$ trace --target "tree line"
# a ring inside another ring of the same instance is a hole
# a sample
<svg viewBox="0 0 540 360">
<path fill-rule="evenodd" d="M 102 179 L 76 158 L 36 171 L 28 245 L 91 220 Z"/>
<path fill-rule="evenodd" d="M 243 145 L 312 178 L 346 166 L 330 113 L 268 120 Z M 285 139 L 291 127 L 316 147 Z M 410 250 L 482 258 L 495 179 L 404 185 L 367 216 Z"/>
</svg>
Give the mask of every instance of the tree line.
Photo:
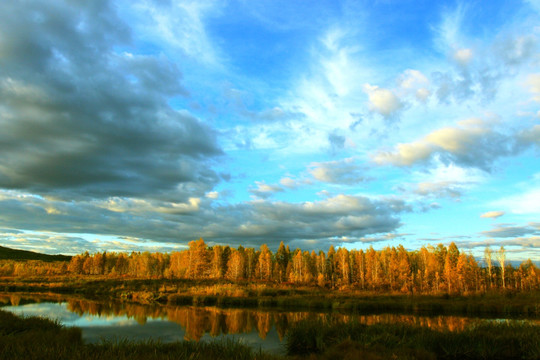
<svg viewBox="0 0 540 360">
<path fill-rule="evenodd" d="M 99 252 L 92 254 L 86 253 L 74 256 L 68 264 L 60 265 L 54 268 L 47 264 L 47 274 L 54 274 L 126 276 L 141 278 L 198 279 L 224 279 L 232 281 L 258 281 L 262 282 L 304 284 L 336 289 L 357 289 L 382 292 L 425 293 L 443 292 L 452 293 L 463 293 L 505 289 L 524 291 L 540 289 L 540 270 L 530 259 L 515 267 L 507 261 L 504 246 L 496 252 L 486 247 L 481 266 L 474 256 L 458 249 L 454 242 L 449 245 L 425 246 L 415 251 L 408 251 L 401 245 L 375 250 L 371 247 L 365 250 L 351 250 L 341 247 L 336 249 L 332 245 L 327 252 L 303 251 L 299 248 L 292 251 L 282 243 L 274 254 L 265 243 L 259 249 L 216 245 L 209 248 L 203 239 L 190 242 L 187 250 L 168 253 L 153 253 L 147 252 L 117 253 Z M 15 264 L 0 264 L 0 274 L 26 275 L 28 267 Z M 34 265 L 34 271 L 39 272 Z"/>
</svg>

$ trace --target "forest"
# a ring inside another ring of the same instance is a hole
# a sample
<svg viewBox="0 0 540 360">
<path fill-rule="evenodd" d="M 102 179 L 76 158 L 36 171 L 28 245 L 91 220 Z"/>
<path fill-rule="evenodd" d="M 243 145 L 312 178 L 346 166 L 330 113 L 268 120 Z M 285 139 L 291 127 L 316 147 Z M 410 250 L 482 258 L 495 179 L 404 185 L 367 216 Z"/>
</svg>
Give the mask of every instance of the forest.
<svg viewBox="0 0 540 360">
<path fill-rule="evenodd" d="M 104 275 L 112 278 L 123 277 L 150 279 L 187 279 L 196 280 L 209 279 L 284 284 L 300 284 L 332 289 L 357 289 L 378 292 L 411 293 L 439 293 L 464 294 L 497 290 L 530 291 L 540 289 L 540 270 L 531 260 L 525 261 L 516 267 L 507 261 L 504 246 L 495 252 L 486 246 L 481 264 L 471 255 L 459 250 L 454 242 L 449 245 L 426 246 L 417 251 L 407 251 L 402 245 L 376 250 L 371 247 L 365 250 L 349 250 L 342 247 L 336 250 L 332 245 L 327 252 L 303 251 L 299 249 L 292 251 L 282 243 L 274 254 L 264 243 L 259 249 L 216 245 L 209 248 L 202 238 L 191 242 L 186 250 L 169 253 L 155 253 L 145 252 L 119 253 L 99 252 L 92 254 L 86 253 L 73 256 L 69 262 L 18 261 L 0 260 L 0 276 L 42 276 L 69 275 L 73 276 Z"/>
</svg>

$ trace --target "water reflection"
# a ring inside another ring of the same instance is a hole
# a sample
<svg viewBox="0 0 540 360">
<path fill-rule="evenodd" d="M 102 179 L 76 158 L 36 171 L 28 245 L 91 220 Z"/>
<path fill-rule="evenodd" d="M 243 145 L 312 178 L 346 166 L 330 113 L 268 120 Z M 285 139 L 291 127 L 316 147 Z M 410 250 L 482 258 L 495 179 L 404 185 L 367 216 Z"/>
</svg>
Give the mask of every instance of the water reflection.
<svg viewBox="0 0 540 360">
<path fill-rule="evenodd" d="M 61 302 L 46 302 L 22 305 L 32 300 L 15 295 L 0 297 L 0 302 L 9 306 L 4 309 L 27 315 L 44 315 L 58 319 L 68 326 L 80 326 L 83 330 L 83 335 L 87 341 L 97 341 L 101 338 L 121 337 L 140 338 L 159 338 L 163 341 L 188 340 L 197 340 L 225 336 L 238 335 L 247 342 L 259 346 L 266 343 L 265 349 L 271 343 L 279 345 L 283 340 L 290 325 L 304 319 L 320 319 L 324 321 L 348 321 L 355 320 L 363 324 L 372 325 L 378 323 L 401 323 L 426 327 L 437 330 L 460 331 L 479 319 L 453 316 L 421 316 L 398 314 L 355 315 L 336 313 L 327 313 L 249 309 L 228 309 L 211 307 L 144 305 L 111 301 L 94 301 L 79 299 L 65 299 Z"/>
</svg>

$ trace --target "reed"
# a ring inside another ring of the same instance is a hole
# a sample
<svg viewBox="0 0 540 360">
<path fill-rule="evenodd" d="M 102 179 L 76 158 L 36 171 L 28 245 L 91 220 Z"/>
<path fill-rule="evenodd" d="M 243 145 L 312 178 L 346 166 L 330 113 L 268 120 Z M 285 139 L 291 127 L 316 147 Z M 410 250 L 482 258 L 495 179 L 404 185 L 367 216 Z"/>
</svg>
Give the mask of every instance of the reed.
<svg viewBox="0 0 540 360">
<path fill-rule="evenodd" d="M 402 324 L 378 324 L 369 326 L 355 322 L 337 322 L 331 323 L 314 320 L 306 320 L 293 325 L 288 331 L 286 347 L 289 355 L 303 355 L 317 354 L 321 358 L 346 358 L 348 352 L 385 355 L 389 357 L 400 358 L 474 359 L 540 359 L 540 327 L 515 321 L 510 321 L 475 324 L 460 332 L 442 331 Z M 340 349 L 341 355 L 337 356 L 336 349 Z"/>
</svg>

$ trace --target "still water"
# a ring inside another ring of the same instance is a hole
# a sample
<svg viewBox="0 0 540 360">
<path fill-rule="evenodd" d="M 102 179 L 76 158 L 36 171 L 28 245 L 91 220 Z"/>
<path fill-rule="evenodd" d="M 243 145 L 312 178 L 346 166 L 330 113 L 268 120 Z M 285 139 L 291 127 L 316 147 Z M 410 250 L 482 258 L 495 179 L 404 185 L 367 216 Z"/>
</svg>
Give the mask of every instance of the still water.
<svg viewBox="0 0 540 360">
<path fill-rule="evenodd" d="M 355 315 L 332 312 L 314 312 L 250 309 L 228 309 L 213 307 L 145 305 L 108 301 L 102 302 L 79 299 L 66 299 L 55 301 L 39 299 L 28 300 L 17 297 L 0 297 L 0 303 L 3 303 L 2 309 L 21 315 L 30 316 L 42 316 L 59 320 L 63 325 L 81 327 L 83 338 L 86 342 L 95 342 L 118 339 L 141 340 L 151 339 L 166 342 L 181 340 L 209 341 L 230 338 L 238 339 L 242 342 L 255 348 L 277 353 L 283 353 L 286 332 L 290 325 L 303 319 L 322 319 L 328 321 L 336 320 L 347 321 L 355 320 L 369 325 L 377 323 L 404 323 L 424 326 L 439 330 L 459 331 L 474 322 L 491 320 L 451 316 L 422 316 L 398 314 Z"/>
</svg>

